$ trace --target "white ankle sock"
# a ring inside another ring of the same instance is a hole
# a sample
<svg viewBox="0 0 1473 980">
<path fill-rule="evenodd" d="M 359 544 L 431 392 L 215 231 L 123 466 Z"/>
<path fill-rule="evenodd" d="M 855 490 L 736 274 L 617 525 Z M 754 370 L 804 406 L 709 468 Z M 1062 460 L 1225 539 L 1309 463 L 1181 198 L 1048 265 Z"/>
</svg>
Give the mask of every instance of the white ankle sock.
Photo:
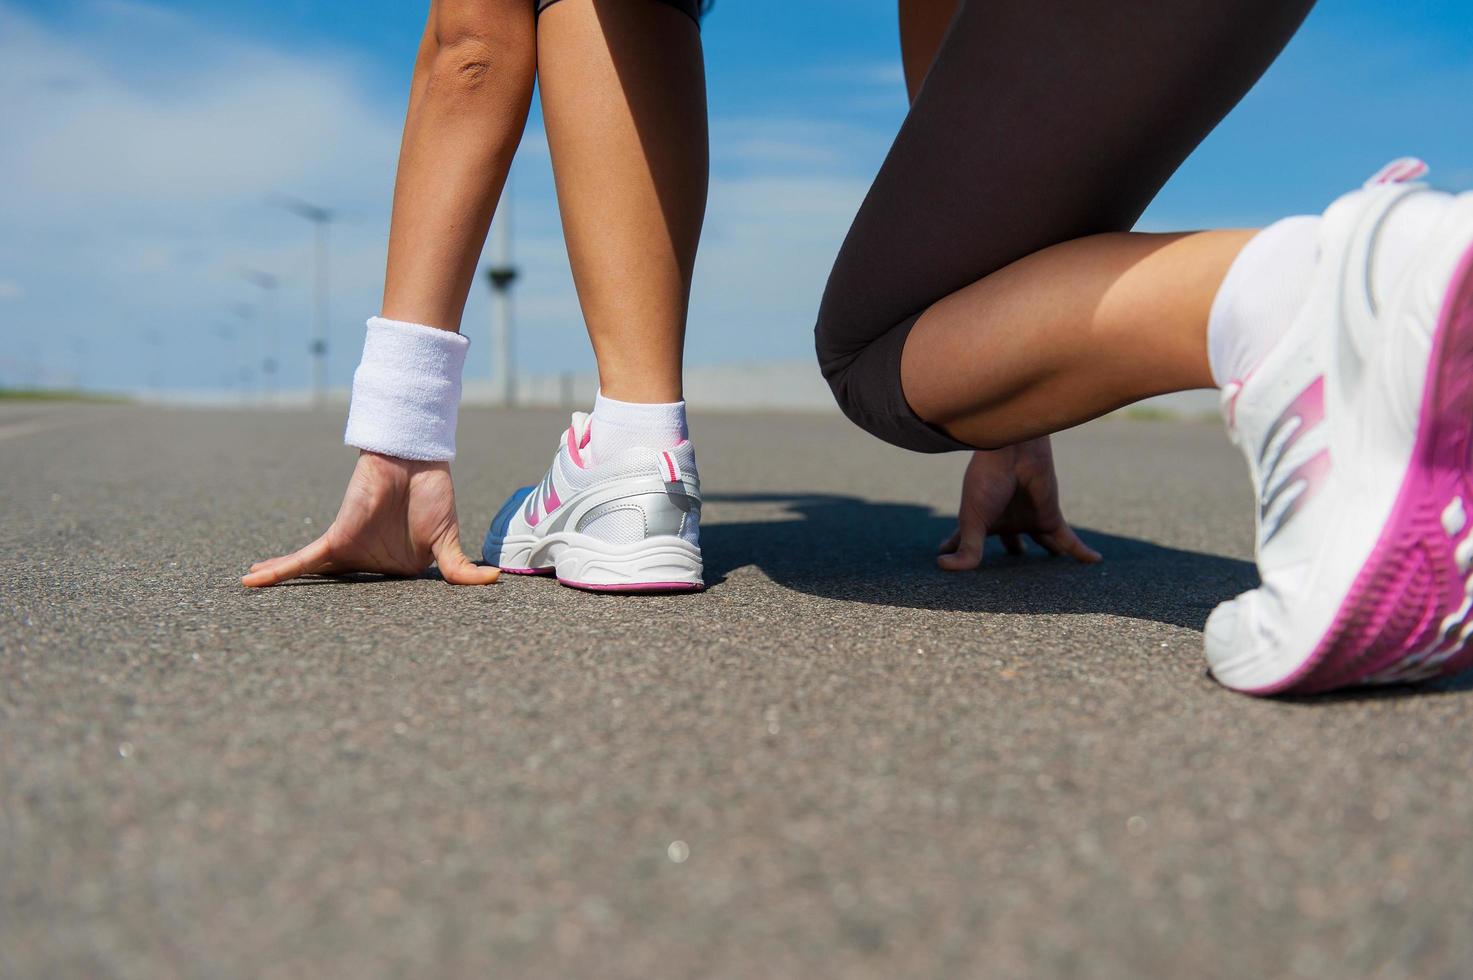
<svg viewBox="0 0 1473 980">
<path fill-rule="evenodd" d="M 626 448 L 668 449 L 688 437 L 685 402 L 661 403 L 630 403 L 609 398 L 599 391 L 591 417 L 589 448 L 595 464 Z"/>
<path fill-rule="evenodd" d="M 1409 264 L 1453 199 L 1452 195 L 1435 190 L 1409 194 L 1396 203 L 1382 220 L 1377 230 L 1371 256 L 1371 290 L 1373 302 L 1378 305 L 1389 297 Z"/>
<path fill-rule="evenodd" d="M 1243 381 L 1287 330 L 1307 298 L 1317 254 L 1316 232 L 1319 216 L 1297 216 L 1284 219 L 1265 228 L 1247 243 L 1230 267 L 1212 304 L 1207 331 L 1209 365 L 1217 386 Z"/>
</svg>

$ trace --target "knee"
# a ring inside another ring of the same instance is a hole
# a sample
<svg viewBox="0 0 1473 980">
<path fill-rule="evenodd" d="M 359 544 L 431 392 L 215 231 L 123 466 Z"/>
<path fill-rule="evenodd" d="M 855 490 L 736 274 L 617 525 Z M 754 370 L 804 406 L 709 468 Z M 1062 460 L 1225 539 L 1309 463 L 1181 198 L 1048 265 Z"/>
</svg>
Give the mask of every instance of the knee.
<svg viewBox="0 0 1473 980">
<path fill-rule="evenodd" d="M 864 382 L 855 368 L 861 358 L 867 345 L 854 339 L 867 337 L 866 325 L 853 322 L 852 317 L 837 310 L 833 305 L 826 301 L 821 304 L 814 328 L 815 353 L 821 375 L 827 383 L 838 406 L 846 416 L 863 428 L 867 428 L 862 410 Z"/>
<path fill-rule="evenodd" d="M 813 350 L 819 362 L 819 372 L 828 383 L 841 407 L 843 407 L 844 374 L 857 353 L 857 349 L 843 341 L 854 332 L 845 329 L 847 321 L 837 314 L 826 299 L 819 306 L 818 320 L 813 323 Z"/>
<path fill-rule="evenodd" d="M 427 73 L 428 91 L 438 97 L 469 105 L 500 102 L 509 94 L 531 86 L 536 64 L 535 23 L 530 0 L 436 0 L 423 66 Z"/>
<path fill-rule="evenodd" d="M 820 370 L 824 377 L 835 389 L 836 397 L 839 390 L 839 381 L 845 369 L 865 346 L 864 339 L 873 335 L 874 331 L 869 324 L 856 322 L 852 315 L 841 310 L 825 296 L 820 305 L 814 328 L 815 352 Z"/>
<path fill-rule="evenodd" d="M 840 409 L 852 422 L 876 437 L 901 448 L 924 453 L 938 453 L 970 448 L 921 418 L 908 406 L 900 370 L 905 342 L 916 317 L 910 317 L 898 323 L 879 323 L 856 312 L 843 313 L 824 303 L 815 326 L 815 346 L 820 368 Z"/>
</svg>

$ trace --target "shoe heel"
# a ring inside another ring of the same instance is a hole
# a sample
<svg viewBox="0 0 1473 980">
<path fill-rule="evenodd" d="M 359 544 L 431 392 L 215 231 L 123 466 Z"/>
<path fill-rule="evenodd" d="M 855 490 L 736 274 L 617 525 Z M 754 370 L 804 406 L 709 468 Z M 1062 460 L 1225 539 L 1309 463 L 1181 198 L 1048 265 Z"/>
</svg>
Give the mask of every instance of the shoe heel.
<svg viewBox="0 0 1473 980">
<path fill-rule="evenodd" d="M 703 564 L 700 550 L 679 537 L 663 536 L 648 538 L 634 546 L 615 547 L 581 534 L 576 540 L 568 541 L 558 552 L 556 562 L 558 580 L 563 585 L 589 591 L 632 592 L 666 592 L 697 591 L 703 588 Z"/>
</svg>

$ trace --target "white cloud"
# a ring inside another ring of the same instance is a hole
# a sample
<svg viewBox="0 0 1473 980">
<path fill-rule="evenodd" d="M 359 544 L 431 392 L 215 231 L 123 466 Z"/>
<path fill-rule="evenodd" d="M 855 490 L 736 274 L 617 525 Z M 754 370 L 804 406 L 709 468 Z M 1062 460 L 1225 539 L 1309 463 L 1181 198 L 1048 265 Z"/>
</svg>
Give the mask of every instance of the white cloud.
<svg viewBox="0 0 1473 980">
<path fill-rule="evenodd" d="M 890 89 L 904 94 L 904 66 L 898 58 L 872 62 L 852 64 L 825 64 L 817 66 L 810 72 L 811 77 L 818 81 L 836 83 L 849 86 L 860 85 Z"/>
<path fill-rule="evenodd" d="M 894 133 L 837 119 L 782 118 L 748 116 L 713 119 L 711 127 L 713 165 L 717 173 L 738 171 L 762 176 L 802 174 L 845 177 L 861 171 L 867 174 L 883 156 Z"/>
<path fill-rule="evenodd" d="M 8 209 L 44 206 L 48 212 L 125 204 L 137 208 L 184 207 L 228 201 L 259 201 L 269 192 L 302 184 L 321 184 L 330 173 L 351 192 L 363 192 L 360 172 L 380 173 L 393 162 L 399 127 L 393 115 L 366 104 L 353 73 L 342 63 L 292 56 L 195 28 L 190 35 L 187 59 L 175 67 L 170 85 L 149 85 L 109 67 L 105 37 L 62 36 L 0 5 L 0 90 L 6 91 L 5 140 L 0 159 L 6 181 L 0 192 Z M 110 1 L 104 10 L 136 21 L 177 17 L 140 4 Z"/>
<path fill-rule="evenodd" d="M 134 386 L 153 374 L 180 384 L 213 384 L 263 349 L 233 309 L 264 298 L 239 275 L 242 267 L 266 269 L 282 278 L 275 300 L 286 385 L 306 383 L 305 330 L 310 317 L 310 231 L 304 222 L 264 203 L 273 192 L 291 193 L 333 207 L 333 379 L 344 384 L 354 361 L 361 322 L 379 303 L 394 164 L 402 119 L 402 97 L 382 98 L 368 71 L 383 71 L 344 52 L 287 50 L 139 0 L 90 0 L 63 31 L 0 0 L 0 326 L 0 384 L 14 365 L 85 358 L 84 382 Z M 712 119 L 712 192 L 696 280 L 688 348 L 691 364 L 810 357 L 810 328 L 828 268 L 905 107 L 899 63 L 882 60 L 791 68 L 793 85 L 822 92 Z M 1152 228 L 1255 223 L 1323 207 L 1336 190 L 1352 185 L 1391 154 L 1419 153 L 1455 186 L 1473 186 L 1473 143 L 1465 127 L 1449 126 L 1473 95 L 1473 75 L 1454 38 L 1423 27 L 1398 38 L 1360 29 L 1348 37 L 1326 29 L 1337 15 L 1326 4 L 1261 85 L 1192 158 L 1147 216 Z M 517 255 L 525 270 L 516 292 L 525 371 L 586 370 L 591 364 L 564 253 L 543 133 L 528 131 L 516 166 Z M 474 341 L 471 374 L 486 374 L 487 288 L 476 283 L 464 324 Z"/>
<path fill-rule="evenodd" d="M 150 376 L 193 388 L 215 384 L 268 354 L 266 336 L 277 336 L 285 386 L 306 381 L 305 335 L 310 313 L 310 232 L 305 223 L 265 203 L 279 191 L 317 200 L 343 216 L 333 228 L 333 380 L 344 384 L 356 358 L 358 325 L 379 303 L 393 172 L 402 120 L 402 103 L 373 96 L 358 65 L 345 55 L 299 54 L 223 33 L 203 21 L 131 0 L 93 0 L 86 28 L 61 31 L 0 2 L 0 267 L 28 285 L 9 294 L 1 283 L 0 354 L 33 349 L 65 366 L 87 349 L 83 382 L 109 386 L 142 385 Z M 829 265 L 890 134 L 831 119 L 741 117 L 712 120 L 715 173 L 696 285 L 688 351 L 692 363 L 809 357 L 811 322 Z M 525 269 L 516 297 L 525 371 L 586 370 L 591 363 L 561 239 L 543 135 L 533 128 L 523 141 L 516 182 L 517 254 Z M 239 317 L 238 308 L 266 301 L 239 273 L 248 266 L 276 273 L 275 319 Z M 486 291 L 478 281 L 467 307 L 465 329 L 474 341 L 485 333 Z M 849 82 L 857 86 L 886 80 L 882 65 Z M 472 375 L 489 371 L 483 354 L 472 354 Z"/>
<path fill-rule="evenodd" d="M 345 378 L 353 342 L 345 325 L 374 310 L 381 285 L 384 237 L 400 123 L 399 106 L 374 104 L 351 61 L 328 54 L 296 55 L 222 33 L 190 17 L 134 1 L 100 0 L 87 6 L 87 28 L 57 30 L 0 2 L 0 208 L 0 264 L 26 280 L 29 288 L 0 314 L 0 351 L 40 345 L 42 357 L 65 367 L 86 349 L 88 384 L 129 387 L 156 377 L 176 385 L 218 384 L 226 361 L 235 376 L 268 354 L 266 322 L 238 323 L 233 309 L 262 299 L 238 273 L 243 265 L 268 269 L 282 277 L 274 332 L 281 338 L 285 384 L 304 384 L 308 368 L 302 340 L 309 309 L 310 233 L 304 222 L 266 203 L 280 191 L 323 200 L 344 216 L 333 232 L 333 296 L 338 332 L 333 373 Z"/>
<path fill-rule="evenodd" d="M 712 182 L 710 215 L 697 266 L 690 324 L 691 347 L 701 344 L 711 355 L 704 360 L 719 362 L 812 359 L 812 327 L 831 263 L 868 186 L 867 179 L 769 175 Z"/>
</svg>

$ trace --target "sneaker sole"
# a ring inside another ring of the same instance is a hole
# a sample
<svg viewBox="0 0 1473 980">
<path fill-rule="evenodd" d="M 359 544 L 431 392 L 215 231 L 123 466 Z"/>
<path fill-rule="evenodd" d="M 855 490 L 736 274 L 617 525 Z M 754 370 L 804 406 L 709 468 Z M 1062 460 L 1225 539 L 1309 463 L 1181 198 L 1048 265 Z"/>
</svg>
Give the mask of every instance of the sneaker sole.
<svg viewBox="0 0 1473 980">
<path fill-rule="evenodd" d="M 1251 694 L 1315 693 L 1353 685 L 1403 683 L 1459 672 L 1473 663 L 1473 583 L 1467 576 L 1473 565 L 1473 481 L 1470 477 L 1470 436 L 1473 432 L 1473 246 L 1461 255 L 1446 291 L 1434 332 L 1413 451 L 1387 522 L 1319 642 L 1296 670 L 1273 685 L 1242 689 Z"/>
</svg>

